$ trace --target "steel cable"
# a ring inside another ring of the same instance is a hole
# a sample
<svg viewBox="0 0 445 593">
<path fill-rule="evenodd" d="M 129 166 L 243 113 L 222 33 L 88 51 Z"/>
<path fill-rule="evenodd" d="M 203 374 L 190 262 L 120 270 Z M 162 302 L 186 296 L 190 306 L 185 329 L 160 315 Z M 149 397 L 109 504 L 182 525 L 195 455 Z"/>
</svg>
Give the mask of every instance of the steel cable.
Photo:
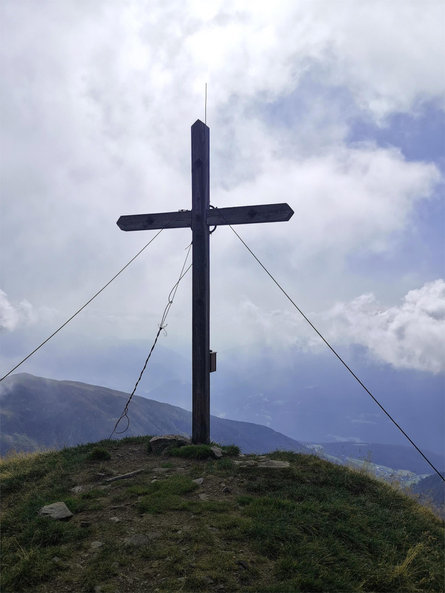
<svg viewBox="0 0 445 593">
<path fill-rule="evenodd" d="M 424 459 L 439 477 L 445 482 L 445 478 L 407 434 L 390 414 L 386 410 L 382 405 L 354 372 L 314 325 L 284 289 L 241 237 L 230 224 L 228 225 L 237 237 L 272 280 L 305 320 L 318 335 L 332 352 L 361 386 L 370 396 L 373 400 L 392 422 Z"/>
<path fill-rule="evenodd" d="M 128 414 L 129 406 L 139 384 L 145 371 L 149 361 L 158 341 L 158 339 L 161 333 L 167 326 L 166 321 L 169 313 L 172 306 L 180 283 L 192 266 L 192 263 L 186 268 L 187 263 L 192 245 L 192 243 L 188 246 L 185 259 L 178 279 L 172 288 L 168 296 L 168 301 L 163 313 L 156 335 L 138 378 L 120 416 L 116 422 L 112 431 L 109 437 L 110 439 L 115 434 L 122 434 L 126 432 L 130 425 L 130 420 Z M 126 419 L 127 423 L 123 430 L 118 431 L 117 428 L 124 418 Z"/>
</svg>

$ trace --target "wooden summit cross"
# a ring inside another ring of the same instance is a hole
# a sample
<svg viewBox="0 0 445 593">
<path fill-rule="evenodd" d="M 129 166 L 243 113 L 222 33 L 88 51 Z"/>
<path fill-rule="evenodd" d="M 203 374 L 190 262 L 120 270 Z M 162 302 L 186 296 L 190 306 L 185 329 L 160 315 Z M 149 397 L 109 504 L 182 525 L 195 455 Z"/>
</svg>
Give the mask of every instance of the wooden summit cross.
<svg viewBox="0 0 445 593">
<path fill-rule="evenodd" d="M 192 209 L 175 212 L 121 216 L 117 222 L 120 230 L 129 231 L 192 227 L 192 257 L 193 265 L 192 294 L 192 388 L 193 392 L 192 405 L 192 442 L 208 444 L 210 440 L 210 331 L 209 227 L 213 226 L 267 222 L 288 221 L 293 214 L 293 210 L 285 203 L 251 206 L 220 208 L 211 208 L 209 201 L 209 128 L 198 119 L 191 128 L 192 183 Z"/>
</svg>

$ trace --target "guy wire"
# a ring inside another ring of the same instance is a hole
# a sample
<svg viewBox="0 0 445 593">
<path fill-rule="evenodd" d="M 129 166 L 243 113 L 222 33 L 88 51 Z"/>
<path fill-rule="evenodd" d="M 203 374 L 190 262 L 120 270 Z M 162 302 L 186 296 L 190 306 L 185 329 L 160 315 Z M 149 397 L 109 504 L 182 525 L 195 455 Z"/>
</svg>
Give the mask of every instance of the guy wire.
<svg viewBox="0 0 445 593">
<path fill-rule="evenodd" d="M 32 356 L 52 338 L 59 332 L 85 308 L 102 292 L 136 259 L 159 235 L 163 229 L 162 229 L 132 258 L 101 288 L 81 307 L 72 315 L 56 330 L 40 344 L 30 353 L 11 369 L 6 374 L 0 378 L 0 382 L 2 381 L 12 373 Z"/>
<path fill-rule="evenodd" d="M 161 332 L 167 327 L 166 321 L 169 313 L 172 306 L 180 283 L 192 267 L 191 263 L 186 269 L 186 265 L 191 251 L 192 243 L 190 243 L 187 248 L 186 256 L 182 266 L 180 274 L 178 279 L 170 291 L 168 297 L 167 304 L 163 312 L 156 335 L 138 378 L 132 392 L 129 397 L 120 416 L 116 422 L 112 431 L 109 437 L 110 440 L 114 434 L 122 434 L 126 432 L 130 425 L 130 419 L 128 415 L 129 406 L 139 384 L 145 371 L 151 356 L 155 348 Z M 125 429 L 118 431 L 117 428 L 120 423 L 125 418 L 127 423 Z"/>
<path fill-rule="evenodd" d="M 386 410 L 383 406 L 342 358 L 303 312 L 265 266 L 231 225 L 226 221 L 226 222 L 234 233 L 258 263 L 268 275 L 286 297 L 302 316 L 344 366 L 379 407 L 424 459 L 439 477 L 445 482 L 445 478 L 408 435 L 396 421 Z"/>
</svg>

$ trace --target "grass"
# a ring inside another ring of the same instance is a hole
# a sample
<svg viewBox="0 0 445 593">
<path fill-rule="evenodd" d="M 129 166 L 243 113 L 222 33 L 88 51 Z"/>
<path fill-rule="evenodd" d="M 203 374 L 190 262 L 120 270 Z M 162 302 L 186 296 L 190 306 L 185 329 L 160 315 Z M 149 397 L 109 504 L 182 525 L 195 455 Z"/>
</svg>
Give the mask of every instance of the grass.
<svg viewBox="0 0 445 593">
<path fill-rule="evenodd" d="M 187 508 L 187 503 L 182 496 L 197 489 L 199 486 L 190 479 L 192 478 L 181 475 L 177 475 L 165 480 L 153 482 L 146 486 L 145 496 L 139 501 L 138 506 L 139 511 L 143 513 L 145 512 L 155 514 L 162 513 L 172 510 L 183 510 Z"/>
<path fill-rule="evenodd" d="M 233 445 L 229 445 L 223 446 L 221 447 L 223 454 L 230 457 L 231 456 L 235 457 L 240 455 L 241 452 L 239 447 L 235 445 L 231 444 Z"/>
<path fill-rule="evenodd" d="M 298 467 L 283 472 L 279 481 L 251 472 L 247 491 L 261 496 L 242 497 L 239 501 L 245 515 L 253 520 L 246 534 L 260 554 L 276 559 L 274 574 L 280 583 L 279 591 L 368 591 L 439 591 L 443 583 L 443 575 L 439 567 L 443 561 L 442 537 L 439 522 L 433 521 L 435 528 L 431 529 L 431 515 L 416 506 L 410 499 L 396 492 L 389 486 L 373 480 L 362 474 L 336 466 L 309 456 L 298 456 Z M 275 454 L 274 458 L 291 459 L 290 454 Z M 313 474 L 315 468 L 319 469 L 318 475 Z"/>
<path fill-rule="evenodd" d="M 206 445 L 187 445 L 180 447 L 174 447 L 169 449 L 169 456 L 179 457 L 187 459 L 195 459 L 200 460 L 212 458 L 213 456 L 210 445 Z"/>
<path fill-rule="evenodd" d="M 435 593 L 443 590 L 443 522 L 415 501 L 360 472 L 331 464 L 313 456 L 278 451 L 268 457 L 289 461 L 290 468 L 267 470 L 257 467 L 237 467 L 228 455 L 217 461 L 197 454 L 183 456 L 157 457 L 147 451 L 149 436 L 96 443 L 56 452 L 13 457 L 0 462 L 2 497 L 2 592 L 7 593 L 49 593 L 53 591 L 94 592 L 99 586 L 102 593 L 141 593 L 149 589 L 160 592 L 220 591 L 245 593 L 374 592 Z M 74 514 L 72 520 L 59 522 L 37 515 L 41 505 L 63 500 Z M 124 480 L 107 483 L 106 476 L 122 474 L 142 468 L 143 472 Z M 128 548 L 125 540 L 136 534 L 147 535 L 148 542 Z M 201 486 L 192 480 L 202 476 Z"/>
<path fill-rule="evenodd" d="M 111 456 L 108 450 L 103 447 L 94 447 L 88 455 L 88 459 L 92 461 L 106 461 L 111 459 Z"/>
<path fill-rule="evenodd" d="M 211 443 L 210 445 L 201 444 L 197 445 L 187 445 L 179 447 L 173 447 L 168 449 L 168 453 L 170 456 L 179 457 L 187 459 L 194 459 L 201 460 L 215 458 L 211 448 L 215 446 L 221 448 L 222 454 L 228 457 L 238 456 L 240 453 L 240 448 L 234 445 L 223 446 L 221 447 L 215 443 Z"/>
</svg>

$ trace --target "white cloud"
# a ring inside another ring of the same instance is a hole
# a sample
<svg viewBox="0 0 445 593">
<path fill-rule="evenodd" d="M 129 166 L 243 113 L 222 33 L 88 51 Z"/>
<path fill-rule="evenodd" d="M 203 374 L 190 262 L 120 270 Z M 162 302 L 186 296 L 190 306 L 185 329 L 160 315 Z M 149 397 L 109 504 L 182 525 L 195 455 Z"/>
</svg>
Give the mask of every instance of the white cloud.
<svg viewBox="0 0 445 593">
<path fill-rule="evenodd" d="M 318 70 L 320 79 L 329 84 L 347 87 L 359 104 L 379 118 L 393 111 L 414 111 L 420 101 L 437 98 L 444 104 L 445 85 L 442 67 L 444 56 L 443 36 L 444 6 L 437 0 L 427 0 L 421 3 L 395 0 L 389 3 L 384 0 L 343 0 L 339 2 L 327 2 L 323 0 L 284 0 L 272 3 L 237 2 L 216 3 L 209 14 L 199 3 L 191 2 L 185 11 L 196 26 L 186 29 L 184 48 L 197 73 L 202 73 L 211 81 L 214 101 L 223 103 L 232 95 L 251 97 L 263 93 L 269 101 L 296 88 L 302 75 L 314 68 Z"/>
<path fill-rule="evenodd" d="M 15 330 L 18 326 L 30 324 L 35 322 L 37 318 L 36 313 L 31 304 L 27 300 L 23 300 L 16 305 L 12 304 L 9 300 L 6 293 L 0 289 L 0 331 L 4 330 L 11 331 Z"/>
<path fill-rule="evenodd" d="M 334 54 L 333 77 L 339 84 L 348 86 L 360 104 L 371 111 L 378 118 L 399 111 L 415 111 L 422 101 L 436 99 L 445 108 L 445 81 L 441 64 L 444 58 L 443 27 L 445 12 L 443 4 L 437 0 L 429 0 L 421 3 L 398 0 L 388 3 L 383 0 L 363 2 L 358 5 L 353 0 L 349 2 L 329 3 L 328 12 L 331 20 Z"/>
<path fill-rule="evenodd" d="M 288 249 L 292 243 L 295 260 L 305 259 L 316 252 L 328 252 L 335 249 L 338 256 L 359 248 L 364 251 L 379 252 L 387 250 L 391 245 L 394 233 L 400 231 L 405 227 L 416 204 L 430 195 L 441 178 L 439 171 L 434 165 L 416 162 L 407 162 L 398 150 L 365 145 L 352 148 L 339 147 L 328 154 L 297 161 L 284 158 L 276 158 L 271 154 L 267 164 L 253 180 L 239 185 L 226 193 L 218 191 L 217 196 L 225 206 L 246 203 L 267 203 L 277 196 L 291 205 L 296 213 L 287 226 Z M 272 225 L 267 230 L 267 236 L 283 241 L 283 225 Z M 259 235 L 264 236 L 265 230 L 257 230 Z"/>
<path fill-rule="evenodd" d="M 395 236 L 407 228 L 417 205 L 433 191 L 440 175 L 433 164 L 407 162 L 397 150 L 372 146 L 344 146 L 350 113 L 331 106 L 323 91 L 339 87 L 358 105 L 380 118 L 395 110 L 413 110 L 420 100 L 440 98 L 445 90 L 440 58 L 431 56 L 442 52 L 439 3 L 365 1 L 278 0 L 272 3 L 231 0 L 208 2 L 197 0 L 131 0 L 127 2 L 20 2 L 6 0 L 2 3 L 3 41 L 0 53 L 3 86 L 9 91 L 1 95 L 2 131 L 2 270 L 17 294 L 27 295 L 39 313 L 44 304 L 56 305 L 66 318 L 115 273 L 149 238 L 144 234 L 119 232 L 113 223 L 120 214 L 186 208 L 190 203 L 190 123 L 204 114 L 204 82 L 210 83 L 208 111 L 212 146 L 212 204 L 223 205 L 288 201 L 295 210 L 294 218 L 284 225 L 254 225 L 243 231 L 256 248 L 258 239 L 275 264 L 293 273 L 290 287 L 314 284 L 314 257 L 328 257 L 341 268 L 344 257 L 359 250 L 382 252 L 390 250 Z M 156 324 L 190 236 L 186 231 L 164 233 L 148 255 L 84 313 L 84 329 L 109 336 L 144 337 Z M 211 281 L 215 327 L 225 343 L 245 333 L 250 341 L 275 342 L 273 332 L 294 326 L 288 314 L 278 312 L 262 282 L 247 275 L 229 235 L 215 234 L 214 270 L 231 270 L 231 283 L 216 274 Z M 314 113 L 299 113 L 300 127 L 282 132 L 261 115 L 281 100 L 299 92 L 307 74 L 318 82 Z M 186 284 L 178 295 L 170 326 L 188 339 L 190 285 Z M 26 317 L 20 306 L 5 307 L 4 327 L 12 327 Z M 319 289 L 304 288 L 310 304 L 328 293 L 329 278 Z M 227 331 L 228 319 L 234 319 L 231 336 Z M 248 303 L 240 310 L 239 298 Z"/>
<path fill-rule="evenodd" d="M 348 303 L 337 303 L 325 316 L 325 320 L 330 324 L 329 337 L 334 340 L 351 342 L 365 346 L 374 357 L 397 368 L 409 368 L 437 373 L 445 370 L 445 283 L 441 278 L 423 286 L 419 289 L 409 291 L 400 306 L 385 307 L 380 305 L 373 294 L 364 294 Z"/>
</svg>

